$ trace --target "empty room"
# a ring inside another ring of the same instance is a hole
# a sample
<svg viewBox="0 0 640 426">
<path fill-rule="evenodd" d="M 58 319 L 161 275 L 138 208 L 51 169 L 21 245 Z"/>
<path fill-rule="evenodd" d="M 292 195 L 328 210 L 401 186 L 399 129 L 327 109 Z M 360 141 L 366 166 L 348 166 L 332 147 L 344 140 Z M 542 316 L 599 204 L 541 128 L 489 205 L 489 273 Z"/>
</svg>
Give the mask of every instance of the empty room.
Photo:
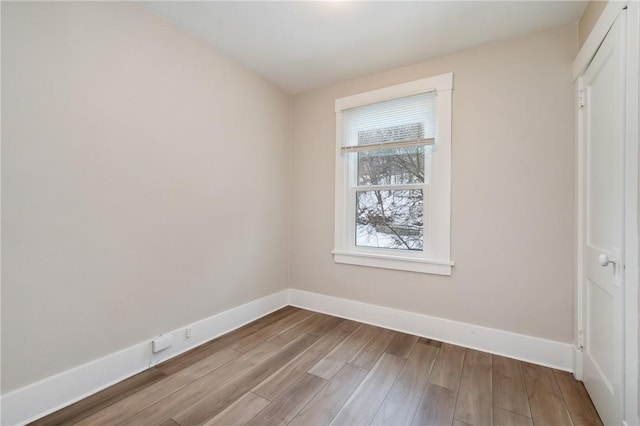
<svg viewBox="0 0 640 426">
<path fill-rule="evenodd" d="M 631 1 L 2 1 L 1 6 L 1 336 L 1 425 L 458 425 L 640 425 L 639 380 L 639 74 L 640 2 Z"/>
</svg>

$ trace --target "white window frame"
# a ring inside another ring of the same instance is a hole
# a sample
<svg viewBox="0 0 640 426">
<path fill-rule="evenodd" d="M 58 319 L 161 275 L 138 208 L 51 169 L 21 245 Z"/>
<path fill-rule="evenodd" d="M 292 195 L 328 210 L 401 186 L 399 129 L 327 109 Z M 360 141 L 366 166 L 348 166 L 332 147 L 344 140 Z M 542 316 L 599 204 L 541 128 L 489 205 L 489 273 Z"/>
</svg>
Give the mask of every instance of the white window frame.
<svg viewBox="0 0 640 426">
<path fill-rule="evenodd" d="M 454 262 L 450 259 L 451 209 L 451 141 L 453 73 L 439 75 L 337 99 L 335 103 L 336 122 L 335 173 L 335 213 L 334 262 L 365 266 L 450 276 Z M 431 177 L 428 185 L 424 185 L 425 213 L 424 233 L 425 237 L 425 251 L 404 251 L 393 249 L 359 247 L 355 245 L 355 199 L 350 177 L 349 155 L 344 151 L 342 113 L 348 109 L 432 91 L 436 91 L 436 149 L 432 152 Z"/>
</svg>

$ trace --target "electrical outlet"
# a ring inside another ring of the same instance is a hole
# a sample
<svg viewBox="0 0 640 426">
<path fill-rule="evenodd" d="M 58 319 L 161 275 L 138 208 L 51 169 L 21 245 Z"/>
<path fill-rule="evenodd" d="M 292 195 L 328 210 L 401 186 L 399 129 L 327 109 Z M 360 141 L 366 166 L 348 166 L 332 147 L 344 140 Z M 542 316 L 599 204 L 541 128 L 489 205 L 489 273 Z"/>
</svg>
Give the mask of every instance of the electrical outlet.
<svg viewBox="0 0 640 426">
<path fill-rule="evenodd" d="M 185 335 L 186 339 L 190 339 L 192 336 L 192 327 L 187 327 L 185 333 Z"/>
<path fill-rule="evenodd" d="M 173 334 L 165 334 L 156 337 L 152 341 L 152 352 L 157 353 L 170 347 L 173 345 Z"/>
</svg>

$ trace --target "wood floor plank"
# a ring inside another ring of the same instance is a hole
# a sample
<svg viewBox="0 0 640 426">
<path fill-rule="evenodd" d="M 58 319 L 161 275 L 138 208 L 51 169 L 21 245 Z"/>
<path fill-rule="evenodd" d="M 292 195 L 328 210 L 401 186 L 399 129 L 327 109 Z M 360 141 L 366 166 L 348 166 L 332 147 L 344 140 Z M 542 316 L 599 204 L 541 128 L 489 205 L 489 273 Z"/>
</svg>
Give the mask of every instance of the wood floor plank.
<svg viewBox="0 0 640 426">
<path fill-rule="evenodd" d="M 440 350 L 435 362 L 428 382 L 457 392 L 462 371 L 465 353 L 465 349 L 454 345 L 443 343 L 440 348 Z"/>
<path fill-rule="evenodd" d="M 243 396 L 216 416 L 204 424 L 203 426 L 229 426 L 244 425 L 270 404 L 270 401 L 263 398 L 251 392 L 249 392 Z"/>
<path fill-rule="evenodd" d="M 80 421 L 103 409 L 104 409 L 134 394 L 140 390 L 166 378 L 167 376 L 155 367 L 134 376 L 93 395 L 32 423 L 33 426 L 56 425 L 71 425 Z"/>
<path fill-rule="evenodd" d="M 169 419 L 159 425 L 160 426 L 182 426 L 177 423 L 177 422 L 172 419 Z"/>
<path fill-rule="evenodd" d="M 491 355 L 486 353 L 468 349 L 466 351 L 454 417 L 458 420 L 465 422 L 472 425 L 490 425 L 492 421 L 492 364 Z"/>
<path fill-rule="evenodd" d="M 289 424 L 290 426 L 323 425 L 328 425 L 348 399 L 354 391 L 360 384 L 369 371 L 351 364 L 345 364 L 298 414 Z"/>
<path fill-rule="evenodd" d="M 357 328 L 359 324 L 353 321 L 347 320 L 341 320 L 338 326 L 328 332 L 307 350 L 258 385 L 253 391 L 257 394 L 271 401 L 306 374 L 319 360 L 323 358 L 352 333 Z"/>
<path fill-rule="evenodd" d="M 140 411 L 167 396 L 210 374 L 221 371 L 220 367 L 234 362 L 240 354 L 230 349 L 226 348 L 216 352 L 192 365 L 181 370 L 115 403 L 76 423 L 88 426 L 119 423 L 134 415 Z"/>
<path fill-rule="evenodd" d="M 208 395 L 175 415 L 170 416 L 184 426 L 199 425 L 214 417 L 238 399 L 276 371 L 306 350 L 310 346 L 318 340 L 317 336 L 306 334 L 299 337 L 283 348 L 259 364 L 240 374 L 225 384 L 216 388 L 210 389 Z"/>
<path fill-rule="evenodd" d="M 530 409 L 520 361 L 496 355 L 492 355 L 493 368 L 492 372 L 493 382 L 493 405 L 504 409 L 527 417 L 531 417 L 531 413 Z"/>
<path fill-rule="evenodd" d="M 533 426 L 533 420 L 529 417 L 525 416 L 509 411 L 503 409 L 498 407 L 494 407 L 493 412 L 493 426 Z"/>
<path fill-rule="evenodd" d="M 601 426 L 602 422 L 595 408 L 591 402 L 590 398 L 583 383 L 576 380 L 570 373 L 554 370 L 554 374 L 572 420 L 575 426 Z"/>
<path fill-rule="evenodd" d="M 322 314 L 323 320 L 311 325 L 306 333 L 317 336 L 322 336 L 337 326 L 344 321 L 352 321 L 350 320 L 344 320 L 346 319 L 331 316 Z"/>
<path fill-rule="evenodd" d="M 437 426 L 448 425 L 453 423 L 456 400 L 456 392 L 452 390 L 431 383 L 427 383 L 421 400 L 411 425 Z"/>
<path fill-rule="evenodd" d="M 376 331 L 374 335 L 349 362 L 362 368 L 371 369 L 376 363 L 394 338 L 395 338 L 396 332 L 378 327 L 376 327 Z"/>
<path fill-rule="evenodd" d="M 398 332 L 394 338 L 387 348 L 386 353 L 407 359 L 417 341 L 418 337 L 413 335 Z"/>
<path fill-rule="evenodd" d="M 281 346 L 285 346 L 295 339 L 304 334 L 309 334 L 309 332 L 320 324 L 327 321 L 330 317 L 326 315 L 314 312 L 308 317 L 308 318 L 287 330 L 284 331 L 269 339 L 268 341 Z"/>
<path fill-rule="evenodd" d="M 308 371 L 311 373 L 329 381 L 337 372 L 341 370 L 348 361 L 352 359 L 377 332 L 377 328 L 373 326 L 362 324 L 353 333 L 331 352 Z"/>
<path fill-rule="evenodd" d="M 383 353 L 379 360 L 367 376 L 338 413 L 331 423 L 333 425 L 357 425 L 368 424 L 374 419 L 375 415 L 385 398 L 389 390 L 406 362 L 404 359 L 390 354 Z"/>
<path fill-rule="evenodd" d="M 290 386 L 275 399 L 264 409 L 253 418 L 248 424 L 254 426 L 262 426 L 286 424 L 292 420 L 298 413 L 325 385 L 327 381 L 309 373 L 306 374 Z"/>
<path fill-rule="evenodd" d="M 256 366 L 282 349 L 279 346 L 266 342 L 244 354 L 237 353 L 235 360 L 224 368 L 216 370 L 205 376 L 191 382 L 186 386 L 175 392 L 167 393 L 165 389 L 158 391 L 165 394 L 161 399 L 157 398 L 153 404 L 146 406 L 139 407 L 135 415 L 127 418 L 121 424 L 134 426 L 147 423 L 158 424 L 170 417 L 176 419 L 173 415 L 190 406 L 238 375 Z"/>
<path fill-rule="evenodd" d="M 422 344 L 424 344 L 437 347 L 438 348 L 440 348 L 442 346 L 442 342 L 435 340 L 422 337 L 420 337 L 417 343 Z"/>
<path fill-rule="evenodd" d="M 375 425 L 406 425 L 410 424 L 420 403 L 423 391 L 425 387 L 438 351 L 437 347 L 419 344 L 414 346 L 403 369 L 394 383 L 377 413 L 372 423 Z"/>
<path fill-rule="evenodd" d="M 555 379 L 553 371 L 549 368 L 522 362 L 522 367 L 533 421 L 535 425 L 573 425 L 561 392 Z"/>
<path fill-rule="evenodd" d="M 312 312 L 304 310 L 300 310 L 295 312 L 252 333 L 230 345 L 231 348 L 239 352 L 244 353 L 261 343 L 283 332 L 285 332 L 292 327 L 308 318 L 312 315 Z"/>
<path fill-rule="evenodd" d="M 298 307 L 287 306 L 239 328 L 201 345 L 196 348 L 174 358 L 158 365 L 157 368 L 165 374 L 170 375 L 197 362 L 202 359 L 224 348 L 228 348 L 231 344 L 267 326 L 300 310 Z"/>
</svg>

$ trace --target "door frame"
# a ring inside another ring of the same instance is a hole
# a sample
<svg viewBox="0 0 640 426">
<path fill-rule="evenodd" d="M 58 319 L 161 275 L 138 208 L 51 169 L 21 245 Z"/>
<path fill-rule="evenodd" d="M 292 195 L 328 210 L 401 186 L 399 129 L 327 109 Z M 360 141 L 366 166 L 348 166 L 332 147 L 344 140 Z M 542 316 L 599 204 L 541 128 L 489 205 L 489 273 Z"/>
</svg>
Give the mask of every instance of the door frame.
<svg viewBox="0 0 640 426">
<path fill-rule="evenodd" d="M 576 240 L 576 273 L 574 307 L 574 342 L 575 346 L 574 367 L 574 376 L 581 381 L 583 374 L 582 332 L 585 323 L 584 300 L 584 262 L 583 255 L 585 215 L 584 207 L 585 195 L 585 153 L 583 127 L 584 122 L 583 111 L 579 105 L 579 96 L 583 83 L 581 78 L 615 20 L 623 9 L 627 7 L 626 96 L 626 122 L 624 194 L 624 236 L 625 268 L 623 276 L 624 317 L 623 322 L 624 355 L 623 412 L 624 424 L 631 425 L 640 424 L 638 359 L 639 351 L 639 340 L 638 336 L 640 316 L 638 287 L 640 283 L 639 266 L 639 214 L 638 203 L 640 198 L 639 171 L 640 163 L 638 138 L 640 121 L 638 101 L 640 96 L 639 83 L 640 5 L 637 1 L 620 1 L 610 0 L 605 8 L 575 60 L 573 66 L 573 76 L 575 85 L 576 101 L 576 213 L 577 217 Z"/>
</svg>

